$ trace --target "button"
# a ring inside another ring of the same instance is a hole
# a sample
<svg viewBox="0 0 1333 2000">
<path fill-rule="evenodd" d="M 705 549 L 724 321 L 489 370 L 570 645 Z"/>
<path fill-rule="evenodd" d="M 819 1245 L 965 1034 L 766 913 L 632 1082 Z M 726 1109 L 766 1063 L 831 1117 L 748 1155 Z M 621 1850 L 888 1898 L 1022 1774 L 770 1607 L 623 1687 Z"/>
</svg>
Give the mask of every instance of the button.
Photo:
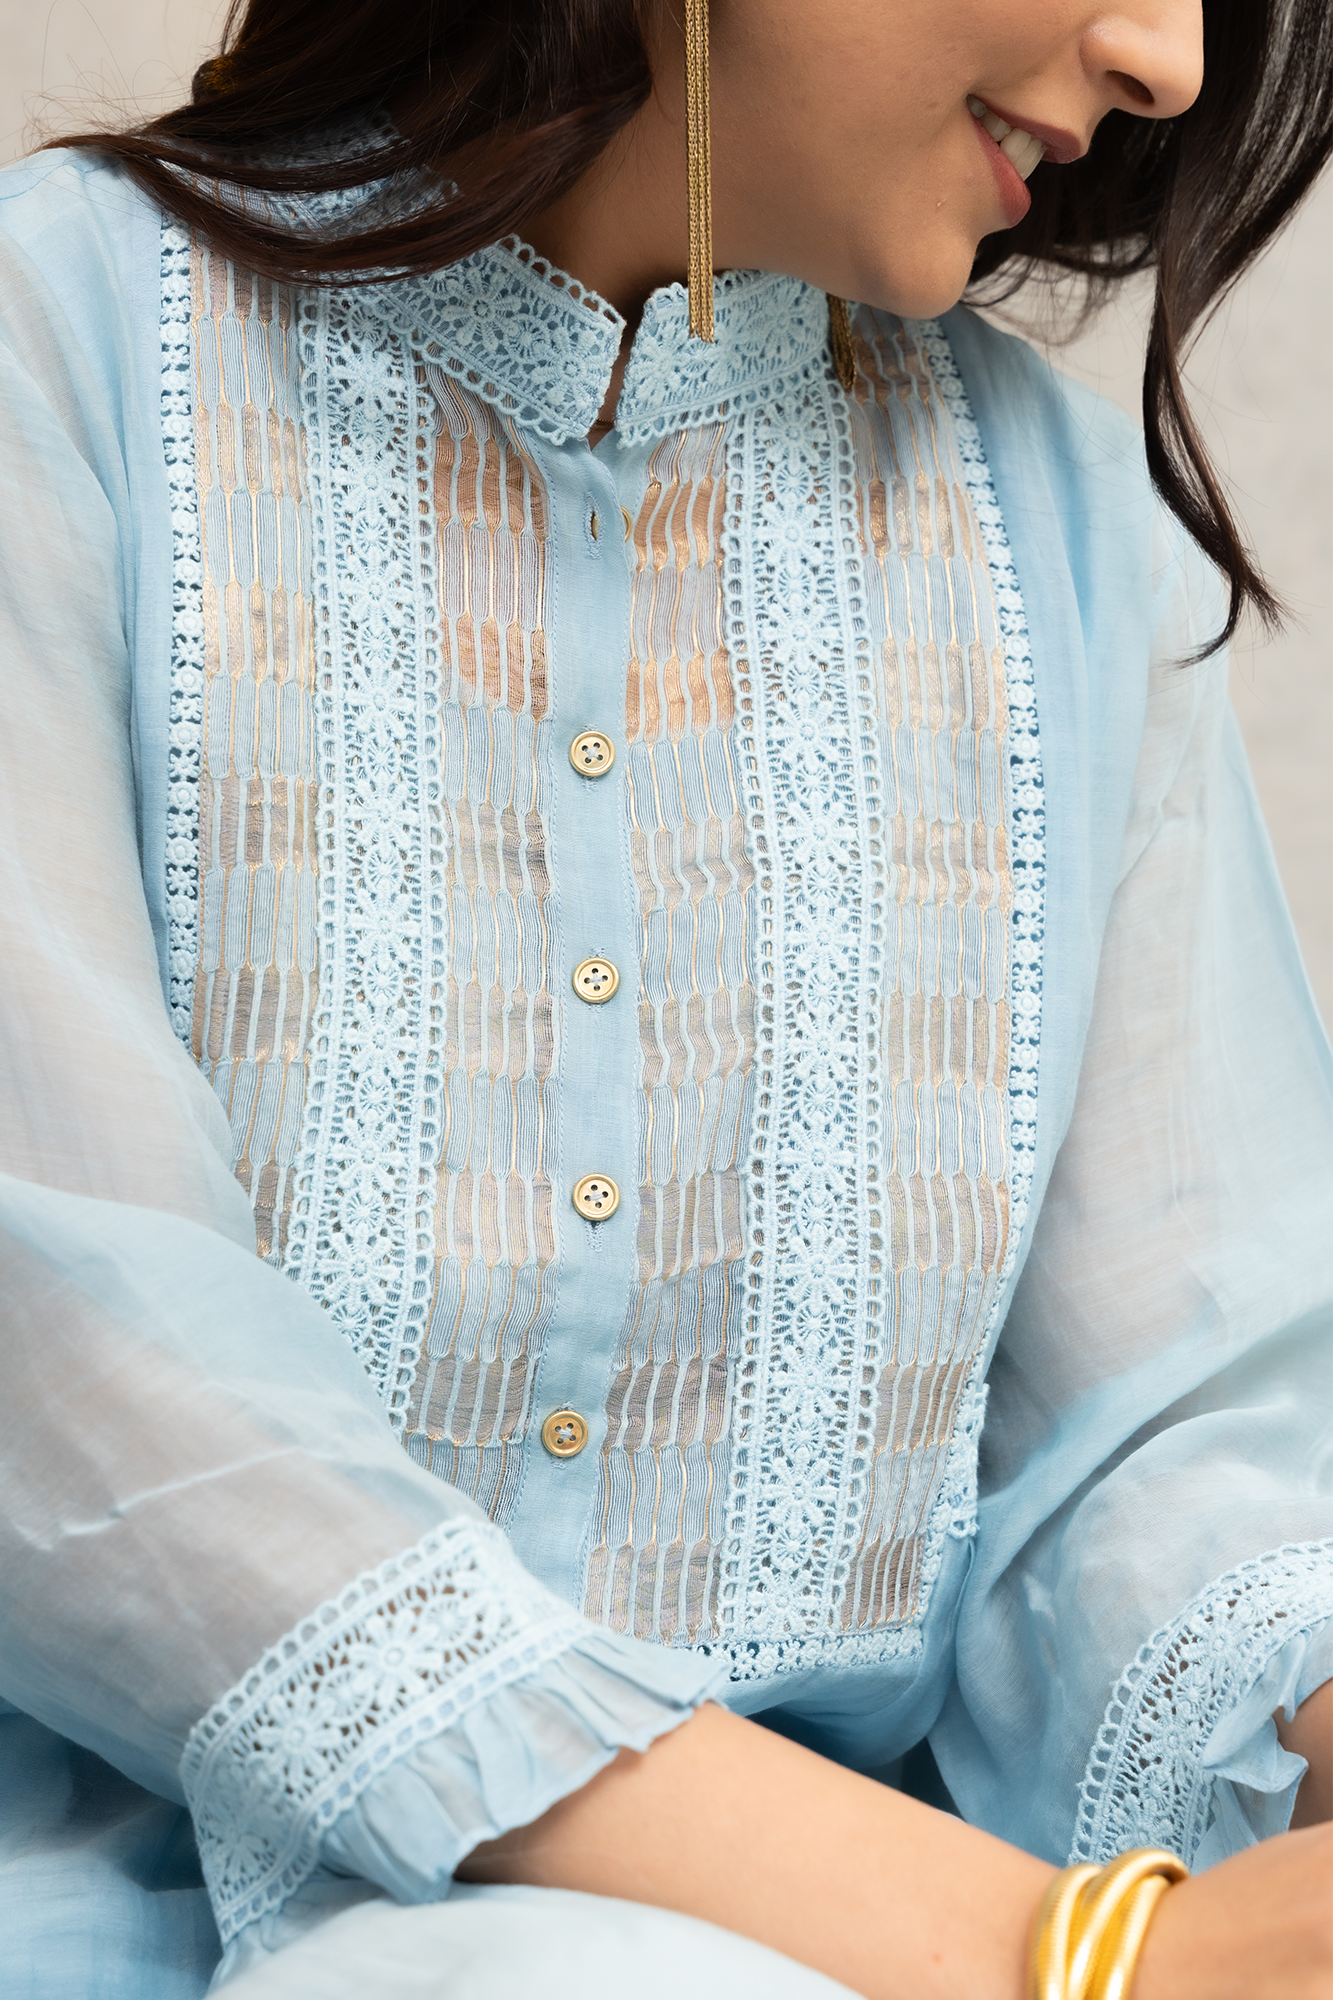
<svg viewBox="0 0 1333 2000">
<path fill-rule="evenodd" d="M 619 1206 L 620 1194 L 617 1184 L 608 1176 L 601 1174 L 585 1175 L 576 1182 L 572 1195 L 573 1204 L 577 1212 L 586 1219 L 594 1222 L 608 1219 Z"/>
<path fill-rule="evenodd" d="M 572 1457 L 581 1452 L 588 1440 L 589 1428 L 584 1418 L 574 1410 L 560 1409 L 549 1415 L 542 1426 L 541 1439 L 547 1451 L 558 1458 Z"/>
<path fill-rule="evenodd" d="M 583 960 L 575 969 L 572 982 L 576 993 L 589 1004 L 599 1004 L 610 999 L 618 989 L 619 975 L 617 968 L 605 958 L 594 957 Z"/>
<path fill-rule="evenodd" d="M 599 520 L 596 512 L 592 511 L 590 515 L 590 530 L 592 538 L 596 542 L 599 538 Z"/>
<path fill-rule="evenodd" d="M 616 748 L 610 738 L 597 730 L 581 732 L 572 742 L 569 753 L 572 766 L 585 777 L 594 778 L 604 775 L 613 766 Z"/>
<path fill-rule="evenodd" d="M 624 538 L 627 542 L 631 537 L 633 530 L 633 520 L 628 510 L 622 506 L 621 511 L 624 524 Z"/>
</svg>

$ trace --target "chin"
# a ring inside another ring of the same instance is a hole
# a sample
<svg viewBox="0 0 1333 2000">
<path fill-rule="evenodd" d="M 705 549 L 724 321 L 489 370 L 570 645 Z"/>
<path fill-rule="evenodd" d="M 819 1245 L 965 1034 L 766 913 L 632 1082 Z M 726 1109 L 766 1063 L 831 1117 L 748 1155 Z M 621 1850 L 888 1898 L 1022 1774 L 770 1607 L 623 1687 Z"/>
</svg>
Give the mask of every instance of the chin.
<svg viewBox="0 0 1333 2000">
<path fill-rule="evenodd" d="M 894 252 L 900 246 L 886 246 L 889 251 L 860 265 L 845 295 L 863 303 L 908 319 L 934 319 L 958 304 L 969 280 L 977 246 L 970 242 L 960 245 L 941 246 L 936 253 L 909 261 Z"/>
</svg>

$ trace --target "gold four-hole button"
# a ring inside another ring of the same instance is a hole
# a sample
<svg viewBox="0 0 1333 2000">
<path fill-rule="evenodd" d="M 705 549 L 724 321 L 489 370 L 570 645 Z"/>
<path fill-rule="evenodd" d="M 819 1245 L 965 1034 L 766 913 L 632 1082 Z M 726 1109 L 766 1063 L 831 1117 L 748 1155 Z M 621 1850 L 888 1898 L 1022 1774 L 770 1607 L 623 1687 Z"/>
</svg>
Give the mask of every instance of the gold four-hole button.
<svg viewBox="0 0 1333 2000">
<path fill-rule="evenodd" d="M 599 1004 L 610 999 L 618 989 L 619 975 L 617 968 L 607 959 L 595 956 L 581 961 L 574 970 L 572 984 L 579 997 L 590 1004 Z"/>
<path fill-rule="evenodd" d="M 611 769 L 615 758 L 615 748 L 610 738 L 600 731 L 588 730 L 577 735 L 571 744 L 569 754 L 572 765 L 580 774 L 590 778 L 600 777 Z"/>
<path fill-rule="evenodd" d="M 582 1177 L 575 1183 L 572 1195 L 573 1204 L 577 1212 L 591 1222 L 604 1221 L 614 1214 L 619 1204 L 620 1194 L 617 1184 L 606 1174 L 590 1174 Z"/>
<path fill-rule="evenodd" d="M 586 1420 L 577 1412 L 569 1409 L 562 1409 L 549 1414 L 542 1427 L 541 1438 L 547 1451 L 558 1458 L 572 1457 L 581 1452 L 588 1440 L 589 1430 Z"/>
</svg>

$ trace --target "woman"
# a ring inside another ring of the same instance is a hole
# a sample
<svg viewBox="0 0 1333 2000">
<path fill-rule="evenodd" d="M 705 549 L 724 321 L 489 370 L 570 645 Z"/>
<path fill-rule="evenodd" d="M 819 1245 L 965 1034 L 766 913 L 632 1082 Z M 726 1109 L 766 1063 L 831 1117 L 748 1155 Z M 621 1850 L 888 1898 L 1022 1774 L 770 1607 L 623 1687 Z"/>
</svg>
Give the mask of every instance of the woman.
<svg viewBox="0 0 1333 2000">
<path fill-rule="evenodd" d="M 813 11 L 790 0 L 717 0 L 712 17 L 608 1 L 476 10 L 253 0 L 185 109 L 141 132 L 36 155 L 0 181 L 4 276 L 6 1466 L 3 1721 L 7 1995 L 489 1994 L 639 1991 L 1018 2000 L 1031 1931 L 1060 1960 L 1059 1867 L 1094 1865 L 1135 2000 L 1322 1993 L 1333 1583 L 1323 1462 L 1327 1064 L 1225 700 L 1224 639 L 1247 597 L 1271 611 L 1187 423 L 1175 368 L 1187 329 L 1288 213 L 1328 150 L 1328 18 L 1312 3 L 1271 18 L 1260 0 L 905 0 Z M 955 304 L 971 276 L 1028 254 L 1106 274 L 1157 262 L 1147 439 Z M 1141 1953 L 1116 1855 L 1170 1849 L 1134 1906 Z"/>
</svg>

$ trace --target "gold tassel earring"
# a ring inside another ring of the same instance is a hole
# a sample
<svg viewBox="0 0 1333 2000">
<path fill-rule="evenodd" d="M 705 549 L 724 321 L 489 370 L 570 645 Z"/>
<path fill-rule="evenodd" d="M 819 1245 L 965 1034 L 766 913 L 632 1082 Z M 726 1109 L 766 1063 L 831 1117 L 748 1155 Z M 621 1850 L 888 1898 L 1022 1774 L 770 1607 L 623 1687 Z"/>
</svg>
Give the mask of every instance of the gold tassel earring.
<svg viewBox="0 0 1333 2000">
<path fill-rule="evenodd" d="M 685 52 L 688 222 L 689 226 L 688 297 L 690 337 L 714 342 L 714 296 L 711 197 L 708 0 L 685 0 Z M 828 297 L 830 345 L 834 371 L 845 393 L 851 393 L 857 376 L 848 302 L 831 293 Z"/>
<path fill-rule="evenodd" d="M 690 335 L 712 343 L 714 339 L 713 258 L 712 254 L 708 0 L 685 0 L 685 35 L 689 244 L 688 285 Z"/>
<path fill-rule="evenodd" d="M 837 295 L 828 294 L 830 346 L 834 372 L 844 392 L 851 394 L 856 380 L 856 365 L 849 308 L 847 302 Z"/>
</svg>

